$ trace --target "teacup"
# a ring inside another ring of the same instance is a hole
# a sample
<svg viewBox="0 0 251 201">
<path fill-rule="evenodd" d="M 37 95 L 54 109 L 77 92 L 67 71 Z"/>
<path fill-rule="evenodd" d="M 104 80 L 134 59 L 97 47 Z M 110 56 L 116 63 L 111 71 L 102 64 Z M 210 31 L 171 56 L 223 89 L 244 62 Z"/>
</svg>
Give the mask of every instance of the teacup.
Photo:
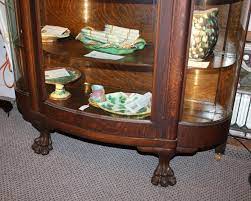
<svg viewBox="0 0 251 201">
<path fill-rule="evenodd" d="M 93 85 L 91 86 L 92 92 L 90 95 L 90 99 L 95 102 L 102 102 L 106 101 L 105 95 L 105 91 L 103 86 L 101 85 Z"/>
</svg>

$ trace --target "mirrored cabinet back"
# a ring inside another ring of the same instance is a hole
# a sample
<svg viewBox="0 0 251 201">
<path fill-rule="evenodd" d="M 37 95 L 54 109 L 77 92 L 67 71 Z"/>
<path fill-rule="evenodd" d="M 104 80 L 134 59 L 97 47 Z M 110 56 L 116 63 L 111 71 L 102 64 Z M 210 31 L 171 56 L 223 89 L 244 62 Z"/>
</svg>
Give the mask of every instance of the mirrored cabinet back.
<svg viewBox="0 0 251 201">
<path fill-rule="evenodd" d="M 110 144 L 128 145 L 136 148 L 140 151 L 159 155 L 159 161 L 151 179 L 152 184 L 164 186 L 176 185 L 176 178 L 169 162 L 175 155 L 196 153 L 198 151 L 216 148 L 216 159 L 220 159 L 224 151 L 228 134 L 235 94 L 237 87 L 245 40 L 249 20 L 250 0 L 108 0 L 26 0 L 5 0 L 10 28 L 13 59 L 15 66 L 15 88 L 18 108 L 24 119 L 30 122 L 40 132 L 40 136 L 34 140 L 32 147 L 35 153 L 45 155 L 52 151 L 53 145 L 50 135 L 53 131 L 68 133 L 84 138 Z"/>
</svg>

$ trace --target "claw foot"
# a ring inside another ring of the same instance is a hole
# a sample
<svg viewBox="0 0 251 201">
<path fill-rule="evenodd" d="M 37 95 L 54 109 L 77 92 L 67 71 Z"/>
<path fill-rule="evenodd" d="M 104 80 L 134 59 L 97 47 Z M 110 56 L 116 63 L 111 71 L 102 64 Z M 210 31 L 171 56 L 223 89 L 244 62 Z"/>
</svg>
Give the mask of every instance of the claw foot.
<svg viewBox="0 0 251 201">
<path fill-rule="evenodd" d="M 157 169 L 155 171 L 153 176 L 151 180 L 151 183 L 154 185 L 159 185 L 159 184 L 163 187 L 172 186 L 176 184 L 176 176 L 175 178 L 173 170 L 170 167 L 166 168 L 164 168 L 159 165 L 158 165 Z"/>
<path fill-rule="evenodd" d="M 51 137 L 50 139 L 50 134 L 46 132 L 42 133 L 41 133 L 39 137 L 35 139 L 33 145 L 32 144 L 32 149 L 33 149 L 35 153 L 45 155 L 49 154 L 49 150 L 50 151 L 53 149 L 52 144 Z"/>
<path fill-rule="evenodd" d="M 163 187 L 172 186 L 176 184 L 176 178 L 173 171 L 169 165 L 169 162 L 172 157 L 172 154 L 168 155 L 160 155 L 159 162 L 159 163 L 152 177 L 151 182 L 154 185 L 159 185 L 159 184 Z"/>
</svg>

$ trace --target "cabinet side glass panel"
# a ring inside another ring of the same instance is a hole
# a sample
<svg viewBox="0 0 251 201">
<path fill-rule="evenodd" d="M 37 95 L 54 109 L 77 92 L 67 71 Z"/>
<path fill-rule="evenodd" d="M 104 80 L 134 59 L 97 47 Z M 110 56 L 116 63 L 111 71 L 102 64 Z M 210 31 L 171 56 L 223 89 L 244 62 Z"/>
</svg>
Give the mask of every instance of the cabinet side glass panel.
<svg viewBox="0 0 251 201">
<path fill-rule="evenodd" d="M 54 93 L 56 83 L 51 83 L 47 74 L 46 82 L 47 100 L 54 104 L 73 109 L 78 111 L 81 106 L 89 104 L 89 107 L 83 111 L 108 116 L 126 118 L 149 119 L 151 111 L 151 99 L 153 71 L 155 31 L 156 9 L 156 0 L 147 0 L 143 1 L 127 0 L 123 1 L 111 0 L 107 1 L 103 0 L 83 0 L 79 1 L 59 0 L 52 1 L 46 0 L 39 0 L 41 28 L 41 37 L 43 53 L 42 65 L 44 70 L 51 75 L 52 70 L 60 70 L 64 69 L 69 70 L 82 75 L 77 80 L 67 83 L 64 88 L 71 94 L 71 97 L 65 97 Z M 135 109 L 130 108 L 129 101 L 133 99 Z M 51 29 L 56 29 L 54 33 L 60 34 L 56 37 L 51 34 Z M 104 90 L 106 95 L 106 101 L 104 101 Z M 136 104 L 136 99 L 139 100 L 139 105 Z M 57 85 L 59 90 L 63 86 Z"/>
<path fill-rule="evenodd" d="M 19 0 L 7 0 L 5 1 L 7 17 L 8 25 L 10 36 L 10 42 L 12 58 L 12 62 L 14 67 L 15 82 L 15 86 L 17 90 L 18 89 L 22 91 L 27 92 L 27 85 L 24 77 L 25 73 L 24 71 L 25 65 L 24 52 L 24 48 L 22 35 L 22 31 L 21 27 L 22 27 L 19 7 Z"/>
<path fill-rule="evenodd" d="M 241 65 L 243 48 L 245 37 L 247 24 L 249 5 L 250 1 L 211 1 L 197 0 L 193 2 L 194 7 L 191 25 L 191 36 L 189 46 L 189 56 L 186 73 L 184 100 L 182 118 L 183 121 L 195 123 L 206 123 L 218 121 L 227 118 L 231 115 L 233 100 L 235 96 L 235 91 L 238 80 L 238 73 Z"/>
</svg>

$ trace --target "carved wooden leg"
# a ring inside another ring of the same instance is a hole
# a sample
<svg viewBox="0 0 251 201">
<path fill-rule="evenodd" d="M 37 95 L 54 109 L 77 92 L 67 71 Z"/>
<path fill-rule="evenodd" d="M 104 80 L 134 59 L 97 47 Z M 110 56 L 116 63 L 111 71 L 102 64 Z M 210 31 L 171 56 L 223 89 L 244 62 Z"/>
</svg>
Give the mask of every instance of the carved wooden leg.
<svg viewBox="0 0 251 201">
<path fill-rule="evenodd" d="M 173 186 L 174 185 L 176 184 L 176 179 L 173 171 L 169 165 L 170 160 L 171 160 L 174 155 L 174 153 L 165 152 L 159 154 L 159 163 L 152 177 L 151 182 L 153 185 L 157 185 L 159 184 L 164 187 L 166 187 L 169 185 Z"/>
<path fill-rule="evenodd" d="M 45 155 L 49 154 L 49 150 L 50 151 L 53 149 L 52 144 L 51 138 L 50 136 L 50 132 L 48 130 L 44 130 L 40 132 L 40 136 L 34 140 L 34 142 L 32 146 L 32 150 L 33 149 L 35 153 Z"/>
<path fill-rule="evenodd" d="M 215 160 L 219 161 L 220 160 L 222 159 L 222 155 L 224 155 L 226 147 L 226 143 L 222 143 L 224 144 L 218 145 L 215 149 Z"/>
</svg>

